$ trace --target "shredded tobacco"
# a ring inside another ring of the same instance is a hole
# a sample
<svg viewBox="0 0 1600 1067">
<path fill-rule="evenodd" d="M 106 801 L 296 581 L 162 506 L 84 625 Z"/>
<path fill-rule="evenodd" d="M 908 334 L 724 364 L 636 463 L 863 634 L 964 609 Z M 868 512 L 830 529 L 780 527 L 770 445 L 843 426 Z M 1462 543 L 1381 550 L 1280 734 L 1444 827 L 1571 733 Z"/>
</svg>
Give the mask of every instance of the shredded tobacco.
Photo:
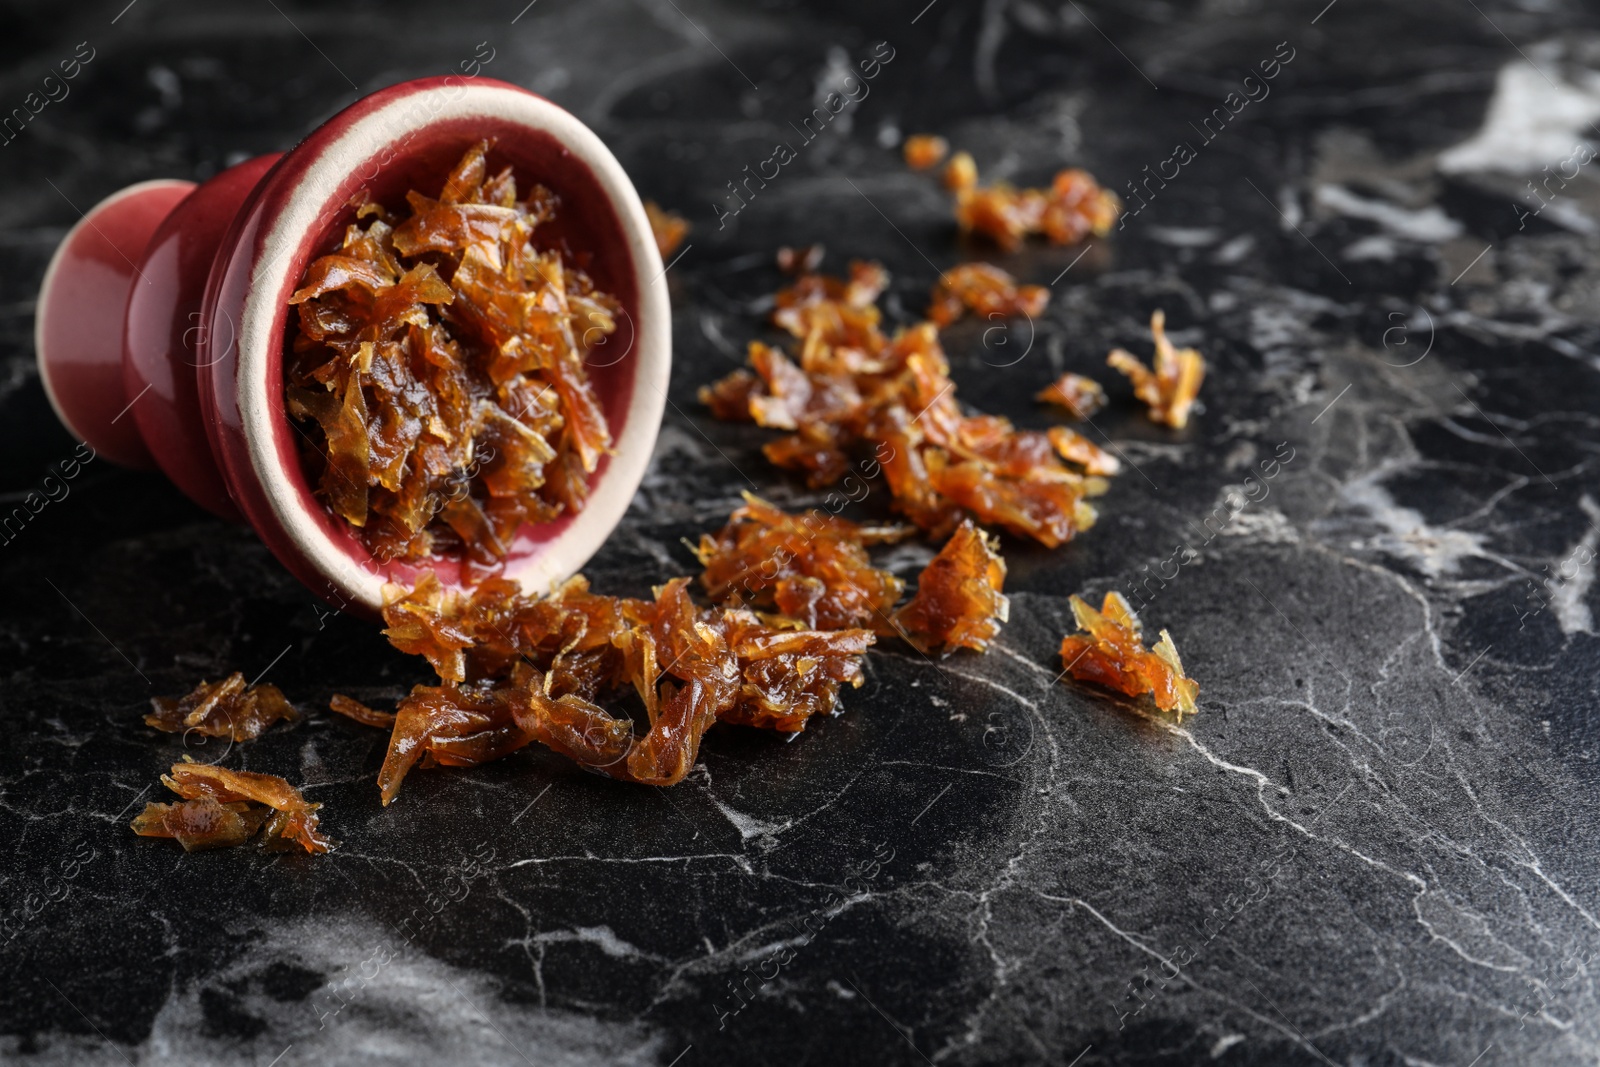
<svg viewBox="0 0 1600 1067">
<path fill-rule="evenodd" d="M 1141 640 L 1142 626 L 1124 597 L 1115 591 L 1107 593 L 1098 612 L 1075 594 L 1069 600 L 1079 628 L 1086 636 L 1074 634 L 1065 637 L 1060 648 L 1064 671 L 1077 680 L 1097 684 L 1131 697 L 1149 693 L 1161 711 L 1176 711 L 1178 720 L 1197 711 L 1198 684 L 1187 677 L 1169 632 L 1162 630 L 1158 642 L 1147 651 Z"/>
<path fill-rule="evenodd" d="M 778 294 L 772 321 L 799 340 L 799 362 L 792 361 L 783 350 L 754 341 L 748 350 L 752 371 L 741 369 L 700 391 L 700 398 L 718 418 L 748 421 L 791 432 L 763 448 L 774 464 L 803 474 L 814 489 L 836 483 L 852 470 L 852 452 L 871 451 L 861 465 L 868 477 L 883 471 L 897 510 L 936 538 L 950 534 L 967 515 L 986 525 L 998 525 L 1053 548 L 1092 525 L 1096 514 L 1085 498 L 1105 492 L 1105 481 L 1077 473 L 1056 459 L 1046 434 L 1017 429 L 1004 417 L 962 414 L 935 324 L 927 321 L 886 336 L 875 301 L 889 281 L 882 266 L 855 261 L 847 280 L 806 272 Z"/>
<path fill-rule="evenodd" d="M 264 847 L 281 850 L 298 846 L 312 853 L 327 853 L 337 845 L 319 830 L 317 811 L 322 805 L 306 801 L 297 789 L 285 780 L 273 775 L 229 770 L 215 766 L 187 761 L 175 764 L 161 781 L 183 800 L 173 804 L 149 803 L 130 825 L 139 836 L 176 838 L 186 851 L 241 845 L 265 825 L 262 837 Z"/>
<path fill-rule="evenodd" d="M 1036 394 L 1036 399 L 1061 407 L 1074 419 L 1087 419 L 1106 404 L 1106 395 L 1102 386 L 1094 380 L 1084 376 L 1069 372 Z"/>
<path fill-rule="evenodd" d="M 536 740 L 591 769 L 627 781 L 653 785 L 675 785 L 692 768 L 703 732 L 718 720 L 796 733 L 818 712 L 836 713 L 839 688 L 862 684 L 861 657 L 876 638 L 868 629 L 809 630 L 792 621 L 772 625 L 747 609 L 705 609 L 693 604 L 683 577 L 657 589 L 653 601 L 592 594 L 582 576 L 571 579 L 546 598 L 527 597 L 516 584 L 502 579 L 484 581 L 470 594 L 446 592 L 430 571 L 409 591 L 391 586 L 384 614 L 391 642 L 403 651 L 424 656 L 432 663 L 444 684 L 417 687 L 400 703 L 379 784 L 385 805 L 394 798 L 407 772 L 418 763 L 463 766 L 498 759 Z M 637 694 L 648 720 L 643 735 L 636 735 L 633 720 L 607 712 L 597 701 L 630 689 Z"/>
<path fill-rule="evenodd" d="M 891 630 L 923 653 L 941 649 L 946 655 L 960 647 L 984 653 L 1009 615 L 1009 602 L 1001 592 L 1007 569 L 994 541 L 969 520 L 960 526 L 932 562 L 922 571 L 914 597 L 894 615 Z"/>
<path fill-rule="evenodd" d="M 946 139 L 937 135 L 917 134 L 906 137 L 903 147 L 904 160 L 911 169 L 919 171 L 931 169 L 945 159 L 949 151 L 949 145 Z"/>
<path fill-rule="evenodd" d="M 138 836 L 174 838 L 189 852 L 242 845 L 254 835 L 266 820 L 270 808 L 243 802 L 223 804 L 209 797 L 168 803 L 151 802 L 130 825 Z"/>
<path fill-rule="evenodd" d="M 498 759 L 537 741 L 591 770 L 625 781 L 664 786 L 678 783 L 692 769 L 704 731 L 721 722 L 795 733 L 819 713 L 838 714 L 840 689 L 862 684 L 862 658 L 877 637 L 901 637 L 925 653 L 986 648 L 1007 616 L 1003 563 L 986 535 L 968 521 L 920 575 L 915 596 L 895 611 L 904 583 L 870 563 L 866 548 L 899 540 L 911 531 L 906 527 L 861 525 L 816 511 L 795 515 L 750 495 L 720 532 L 703 536 L 695 550 L 705 568 L 700 580 L 719 606 L 699 607 L 689 595 L 687 578 L 673 579 L 647 600 L 596 595 L 579 575 L 544 597 L 532 597 L 508 579 L 487 579 L 469 593 L 445 589 L 431 572 L 424 572 L 413 589 L 389 586 L 383 611 L 392 645 L 431 662 L 441 684 L 416 686 L 389 717 L 345 696 L 333 697 L 332 709 L 359 722 L 393 729 L 379 784 L 384 804 L 392 801 L 415 766 L 470 766 Z M 615 710 L 631 700 L 636 695 L 642 717 Z"/>
<path fill-rule="evenodd" d="M 412 190 L 399 214 L 364 198 L 338 249 L 313 261 L 291 301 L 299 322 L 286 368 L 286 405 L 306 441 L 302 453 L 325 505 L 356 528 L 368 549 L 381 559 L 461 558 L 473 575 L 496 571 L 521 527 L 583 508 L 590 475 L 612 445 L 609 427 L 583 366 L 588 352 L 615 330 L 620 306 L 559 250 L 535 247 L 536 230 L 557 215 L 559 198 L 540 185 L 521 200 L 509 167 L 490 176 L 485 140 L 467 151 L 434 199 Z"/>
<path fill-rule="evenodd" d="M 1151 315 L 1151 327 L 1155 350 L 1153 371 L 1132 354 L 1120 348 L 1108 354 L 1107 363 L 1129 379 L 1139 400 L 1146 403 L 1150 420 L 1178 429 L 1185 427 L 1205 374 L 1205 361 L 1198 351 L 1192 348 L 1178 349 L 1167 339 L 1164 328 L 1164 311 L 1158 310 Z"/>
<path fill-rule="evenodd" d="M 962 232 L 984 234 L 1008 252 L 1018 249 L 1028 236 L 1041 235 L 1057 245 L 1072 245 L 1091 235 L 1107 235 L 1121 212 L 1121 201 L 1110 191 L 1102 188 L 1086 170 L 1065 168 L 1056 174 L 1049 189 L 1017 188 L 1004 181 L 981 187 L 974 158 L 964 150 L 952 156 L 943 173 L 943 183 L 956 197 L 955 217 Z"/>
<path fill-rule="evenodd" d="M 703 535 L 695 552 L 705 570 L 700 579 L 710 597 L 718 603 L 751 607 L 777 613 L 809 629 L 875 628 L 888 619 L 904 588 L 901 580 L 871 564 L 865 546 L 899 541 L 911 532 L 907 527 L 866 527 L 813 510 L 801 516 L 791 515 L 746 492 L 744 506 L 734 511 L 725 527 L 715 535 Z"/>
<path fill-rule="evenodd" d="M 191 731 L 209 737 L 228 738 L 235 742 L 254 740 L 277 721 L 295 722 L 301 715 L 277 687 L 269 684 L 247 687 L 242 673 L 234 672 L 225 679 L 214 683 L 202 681 L 193 691 L 181 698 L 156 697 L 151 700 L 153 711 L 143 718 L 147 725 L 169 733 L 186 733 Z"/>
<path fill-rule="evenodd" d="M 1006 317 L 1023 316 L 1035 318 L 1043 314 L 1049 302 L 1049 289 L 1036 285 L 1018 285 L 1013 277 L 1002 269 L 987 263 L 964 263 L 944 272 L 933 290 L 928 316 L 938 327 L 945 328 L 957 321 L 969 310 L 984 320 Z"/>
<path fill-rule="evenodd" d="M 690 223 L 680 215 L 661 208 L 652 201 L 646 200 L 644 206 L 659 253 L 665 260 L 680 246 L 690 229 Z"/>
<path fill-rule="evenodd" d="M 396 718 L 394 713 L 377 710 L 346 696 L 335 694 L 330 701 L 330 709 L 337 713 L 363 725 L 387 729 L 392 728 Z"/>
<path fill-rule="evenodd" d="M 1047 429 L 1046 434 L 1057 453 L 1064 459 L 1083 467 L 1087 474 L 1107 477 L 1117 475 L 1122 467 L 1119 460 L 1078 432 L 1064 426 L 1055 426 Z"/>
</svg>

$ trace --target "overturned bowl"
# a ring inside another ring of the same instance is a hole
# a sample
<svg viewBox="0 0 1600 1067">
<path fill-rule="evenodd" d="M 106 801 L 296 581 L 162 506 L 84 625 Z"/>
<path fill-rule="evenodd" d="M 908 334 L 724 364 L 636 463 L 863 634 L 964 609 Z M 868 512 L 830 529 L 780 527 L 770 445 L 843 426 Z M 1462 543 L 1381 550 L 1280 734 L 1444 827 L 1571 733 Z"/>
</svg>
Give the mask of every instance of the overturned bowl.
<svg viewBox="0 0 1600 1067">
<path fill-rule="evenodd" d="M 289 302 L 312 260 L 327 252 L 355 217 L 362 192 L 381 205 L 403 203 L 407 190 L 437 190 L 465 151 L 487 138 L 492 166 L 510 166 L 519 181 L 547 186 L 561 201 L 557 219 L 539 227 L 540 241 L 582 251 L 585 272 L 620 304 L 619 327 L 600 357 L 584 366 L 609 428 L 613 447 L 589 475 L 589 497 L 583 509 L 522 526 L 508 547 L 502 574 L 538 594 L 582 567 L 622 517 L 645 473 L 664 409 L 671 356 L 670 309 L 662 265 L 642 203 L 621 166 L 596 135 L 570 113 L 523 89 L 489 79 L 452 77 L 411 81 L 373 93 L 333 117 L 287 153 L 248 160 L 202 183 L 148 181 L 117 192 L 92 208 L 66 236 L 48 266 L 36 306 L 36 343 L 41 379 L 65 428 L 114 463 L 163 471 L 186 495 L 217 515 L 247 521 L 286 567 L 328 602 L 369 615 L 380 606 L 385 582 L 408 584 L 426 567 L 448 587 L 468 584 L 460 562 L 446 557 L 414 561 L 378 558 L 315 494 L 296 441 L 303 434 L 286 412 L 284 367 L 294 315 Z"/>
</svg>

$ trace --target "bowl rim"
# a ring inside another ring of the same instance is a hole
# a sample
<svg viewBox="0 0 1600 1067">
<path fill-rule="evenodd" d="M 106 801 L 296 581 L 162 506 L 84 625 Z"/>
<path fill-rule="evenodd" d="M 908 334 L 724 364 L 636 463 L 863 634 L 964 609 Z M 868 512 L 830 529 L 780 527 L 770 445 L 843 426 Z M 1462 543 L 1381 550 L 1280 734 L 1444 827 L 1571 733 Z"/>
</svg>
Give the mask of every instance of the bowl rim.
<svg viewBox="0 0 1600 1067">
<path fill-rule="evenodd" d="M 392 567 L 415 567 L 357 555 L 326 533 L 326 515 L 309 509 L 284 466 L 299 459 L 292 447 L 285 455 L 281 403 L 274 404 L 273 367 L 280 369 L 287 299 L 298 279 L 290 276 L 302 247 L 342 203 L 337 192 L 350 175 L 432 128 L 485 118 L 546 134 L 587 168 L 614 213 L 630 255 L 638 316 L 634 326 L 630 396 L 608 462 L 593 479 L 588 503 L 532 555 L 508 562 L 503 574 L 537 595 L 578 571 L 601 546 L 629 506 L 648 468 L 667 398 L 671 351 L 670 304 L 662 265 L 642 203 L 624 169 L 597 135 L 571 113 L 525 89 L 492 79 L 452 76 L 405 82 L 363 98 L 322 125 L 280 160 L 253 191 L 219 254 L 207 292 L 208 343 L 227 336 L 235 360 L 204 358 L 215 443 L 231 492 L 271 549 L 323 599 L 376 613 Z M 235 319 L 229 310 L 227 273 L 241 267 L 248 272 Z M 417 122 L 418 107 L 426 109 L 427 119 Z"/>
</svg>

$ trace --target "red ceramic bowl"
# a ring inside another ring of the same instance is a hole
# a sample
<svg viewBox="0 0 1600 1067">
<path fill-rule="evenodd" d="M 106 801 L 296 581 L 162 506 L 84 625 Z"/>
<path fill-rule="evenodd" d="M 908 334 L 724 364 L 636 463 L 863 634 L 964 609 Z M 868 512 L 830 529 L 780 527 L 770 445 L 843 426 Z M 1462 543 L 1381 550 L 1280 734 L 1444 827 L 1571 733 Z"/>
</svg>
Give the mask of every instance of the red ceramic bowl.
<svg viewBox="0 0 1600 1067">
<path fill-rule="evenodd" d="M 44 387 L 66 428 L 117 464 L 163 470 L 189 497 L 220 516 L 247 520 L 284 564 L 319 595 L 341 606 L 375 612 L 385 581 L 412 582 L 416 566 L 375 558 L 315 496 L 299 461 L 298 428 L 285 413 L 282 359 L 291 334 L 289 298 L 311 259 L 329 249 L 355 217 L 350 198 L 365 187 L 382 204 L 401 205 L 407 189 L 434 190 L 471 144 L 492 138 L 491 169 L 510 164 L 522 190 L 543 183 L 561 197 L 558 219 L 539 231 L 544 242 L 560 242 L 624 309 L 620 326 L 590 360 L 588 372 L 608 418 L 615 450 L 591 476 L 591 497 L 582 512 L 521 530 L 506 561 L 505 575 L 540 594 L 581 568 L 621 518 L 646 470 L 662 415 L 670 365 L 670 310 L 662 266 L 641 201 L 620 165 L 595 134 L 568 112 L 521 88 L 487 79 L 450 77 L 412 81 L 377 92 L 338 114 L 285 154 L 249 160 L 201 184 L 161 180 L 128 187 L 96 205 L 64 239 L 48 267 L 37 303 L 36 345 Z M 455 562 L 429 562 L 448 586 L 462 584 Z"/>
</svg>

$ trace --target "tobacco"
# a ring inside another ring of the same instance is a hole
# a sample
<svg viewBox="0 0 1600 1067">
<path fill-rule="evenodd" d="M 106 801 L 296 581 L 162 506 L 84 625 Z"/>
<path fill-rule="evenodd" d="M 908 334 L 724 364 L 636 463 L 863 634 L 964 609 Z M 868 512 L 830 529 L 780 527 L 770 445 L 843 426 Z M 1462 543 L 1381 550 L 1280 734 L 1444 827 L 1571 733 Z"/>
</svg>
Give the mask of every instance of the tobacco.
<svg viewBox="0 0 1600 1067">
<path fill-rule="evenodd" d="M 1163 629 L 1155 646 L 1146 650 L 1141 638 L 1142 625 L 1124 597 L 1115 591 L 1107 593 L 1098 612 L 1075 594 L 1069 599 L 1080 633 L 1064 637 L 1060 652 L 1065 673 L 1080 681 L 1097 684 L 1134 698 L 1148 692 L 1161 711 L 1175 711 L 1180 722 L 1185 714 L 1197 713 L 1198 684 L 1187 677 L 1169 632 Z"/>
<path fill-rule="evenodd" d="M 1062 407 L 1073 419 L 1087 419 L 1106 404 L 1106 395 L 1102 386 L 1094 380 L 1084 376 L 1068 372 L 1037 394 L 1035 399 Z"/>
<path fill-rule="evenodd" d="M 312 261 L 292 298 L 298 321 L 285 372 L 286 405 L 303 440 L 302 455 L 322 502 L 356 529 L 363 544 L 379 559 L 460 558 L 470 578 L 497 571 L 521 527 L 582 509 L 588 493 L 588 478 L 612 445 L 609 427 L 583 364 L 589 352 L 615 330 L 622 306 L 573 265 L 563 250 L 538 248 L 538 229 L 556 217 L 560 199 L 540 185 L 521 200 L 510 168 L 489 174 L 489 143 L 472 146 L 451 172 L 437 198 L 410 191 L 404 210 L 394 213 L 363 195 L 337 249 Z"/>
<path fill-rule="evenodd" d="M 1164 311 L 1158 310 L 1151 315 L 1151 327 L 1155 350 L 1153 370 L 1121 347 L 1108 354 L 1107 363 L 1130 379 L 1138 399 L 1145 403 L 1150 420 L 1178 429 L 1184 428 L 1205 374 L 1205 361 L 1198 351 L 1192 348 L 1178 349 L 1167 339 L 1164 328 Z"/>
<path fill-rule="evenodd" d="M 296 722 L 301 715 L 277 687 L 269 684 L 247 687 L 243 674 L 235 671 L 221 682 L 203 682 L 182 698 L 155 697 L 151 701 L 153 711 L 143 718 L 147 725 L 168 733 L 195 733 L 209 737 L 228 738 L 234 742 L 253 741 L 277 721 Z"/>
<path fill-rule="evenodd" d="M 869 451 L 885 477 L 896 509 L 933 537 L 947 537 L 967 516 L 987 525 L 999 525 L 1053 548 L 1093 524 L 1096 514 L 1086 498 L 1105 492 L 1105 481 L 1077 473 L 1058 460 L 1045 433 L 1018 430 L 1005 418 L 962 413 L 935 324 L 926 322 L 885 335 L 876 299 L 889 282 L 882 265 L 855 261 L 847 279 L 806 272 L 777 294 L 772 321 L 799 340 L 798 363 L 779 348 L 753 341 L 749 349 L 749 366 L 701 389 L 700 398 L 718 418 L 748 421 L 790 433 L 763 448 L 773 464 L 802 473 L 813 488 L 835 484 L 851 469 L 851 453 Z"/>
<path fill-rule="evenodd" d="M 975 160 L 964 150 L 951 157 L 942 174 L 943 185 L 956 196 L 955 213 L 961 232 L 985 235 L 1006 251 L 1016 251 L 1028 236 L 1041 235 L 1057 245 L 1073 245 L 1092 235 L 1105 237 L 1121 212 L 1121 201 L 1110 191 L 1102 188 L 1087 171 L 1075 168 L 1058 171 L 1048 189 L 1017 188 L 1004 181 L 981 187 Z"/>
<path fill-rule="evenodd" d="M 337 844 L 320 831 L 316 812 L 322 805 L 306 801 L 299 791 L 283 778 L 267 774 L 231 770 L 187 761 L 172 765 L 171 773 L 162 777 L 163 783 L 184 800 L 175 804 L 150 803 L 131 825 L 137 835 L 176 838 L 187 851 L 241 845 L 265 824 L 262 836 L 263 846 L 269 849 L 303 848 L 310 853 L 326 853 Z"/>
<path fill-rule="evenodd" d="M 796 733 L 818 712 L 837 712 L 840 687 L 861 685 L 861 657 L 876 638 L 868 629 L 812 630 L 790 620 L 768 623 L 748 609 L 699 608 L 688 595 L 688 578 L 678 578 L 657 589 L 653 601 L 595 595 L 579 575 L 544 598 L 530 597 L 505 579 L 488 580 L 469 594 L 444 591 L 431 572 L 425 572 L 413 590 L 390 588 L 384 614 L 392 644 L 432 662 L 444 684 L 417 687 L 399 704 L 379 785 L 385 805 L 394 799 L 406 774 L 417 764 L 463 766 L 498 759 L 536 740 L 589 768 L 621 780 L 652 785 L 675 785 L 691 770 L 704 732 L 718 720 Z M 614 715 L 598 703 L 632 689 L 647 716 L 641 734 L 629 717 Z"/>
<path fill-rule="evenodd" d="M 994 540 L 969 521 L 960 526 L 933 561 L 922 571 L 914 597 L 893 616 L 891 629 L 923 653 L 941 649 L 946 655 L 961 647 L 984 653 L 1009 615 L 1009 602 L 1001 592 L 1007 569 Z"/>
<path fill-rule="evenodd" d="M 928 318 L 942 329 L 959 320 L 969 310 L 984 320 L 1020 316 L 1035 318 L 1043 314 L 1049 302 L 1049 289 L 1036 285 L 1018 285 L 1010 274 L 993 265 L 975 262 L 962 264 L 944 272 L 933 290 Z"/>
</svg>

